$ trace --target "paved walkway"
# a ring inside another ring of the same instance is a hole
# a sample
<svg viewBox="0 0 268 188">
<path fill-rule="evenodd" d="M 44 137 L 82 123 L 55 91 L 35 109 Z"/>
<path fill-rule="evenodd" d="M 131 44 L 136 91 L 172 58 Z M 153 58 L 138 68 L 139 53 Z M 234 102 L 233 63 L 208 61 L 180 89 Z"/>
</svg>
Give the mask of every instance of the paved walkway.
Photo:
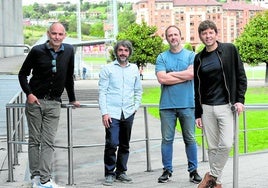
<svg viewBox="0 0 268 188">
<path fill-rule="evenodd" d="M 66 149 L 56 148 L 54 162 L 54 170 L 53 175 L 56 182 L 67 187 L 75 187 L 80 188 L 87 187 L 104 187 L 102 184 L 104 171 L 103 160 L 104 129 L 102 125 L 99 110 L 96 108 L 81 108 L 72 110 L 73 124 L 73 138 L 74 146 L 79 147 L 74 149 L 74 174 L 73 185 L 68 185 L 68 154 Z M 151 172 L 147 172 L 146 144 L 143 140 L 145 136 L 144 114 L 141 108 L 135 118 L 132 135 L 131 152 L 128 165 L 128 175 L 133 178 L 133 184 L 123 184 L 116 182 L 113 187 L 145 187 L 175 187 L 185 188 L 196 187 L 196 185 L 190 183 L 188 179 L 187 166 L 184 145 L 181 139 L 177 139 L 174 145 L 174 172 L 170 182 L 166 184 L 161 184 L 157 183 L 157 178 L 161 175 L 162 171 L 160 148 L 160 124 L 159 120 L 151 116 L 148 117 L 150 138 L 153 138 L 150 145 Z M 238 184 L 242 188 L 268 187 L 268 183 L 267 179 L 268 175 L 268 152 L 264 152 L 260 154 L 253 154 L 240 156 L 239 161 L 239 177 Z M 0 179 L 0 187 L 30 187 L 29 176 L 27 150 L 27 146 L 23 145 L 23 152 L 19 154 L 19 165 L 14 166 L 14 176 L 15 182 L 6 182 L 8 177 L 7 164 L 7 160 L 6 141 L 5 137 L 0 137 L 0 160 L 1 164 Z M 67 114 L 66 109 L 62 109 L 61 119 L 56 141 L 56 146 L 67 146 Z M 223 179 L 224 181 L 223 188 L 229 188 L 233 187 L 233 159 L 230 158 L 225 169 Z M 97 87 L 97 80 L 79 80 L 75 82 L 76 90 L 93 89 Z M 199 174 L 204 175 L 208 170 L 208 163 L 202 161 L 201 150 L 200 147 L 198 151 L 199 167 Z M 157 80 L 143 80 L 143 86 L 157 85 Z M 99 145 L 95 147 L 85 147 L 90 145 Z M 5 94 L 1 92 L 1 98 Z M 1 69 L 1 60 L 0 58 L 0 71 Z"/>
</svg>

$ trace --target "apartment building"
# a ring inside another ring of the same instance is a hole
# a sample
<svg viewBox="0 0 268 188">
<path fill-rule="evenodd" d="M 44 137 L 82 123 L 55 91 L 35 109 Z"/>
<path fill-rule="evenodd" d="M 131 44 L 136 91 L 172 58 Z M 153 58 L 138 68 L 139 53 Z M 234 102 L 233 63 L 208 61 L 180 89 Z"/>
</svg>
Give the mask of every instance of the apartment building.
<svg viewBox="0 0 268 188">
<path fill-rule="evenodd" d="M 243 1 L 233 1 L 229 0 L 225 3 L 221 3 L 214 0 L 141 0 L 134 4 L 133 5 L 133 9 L 137 16 L 136 22 L 140 23 L 144 20 L 149 26 L 154 26 L 158 27 L 157 34 L 165 40 L 165 29 L 170 25 L 176 25 L 181 29 L 182 35 L 182 43 L 190 42 L 194 48 L 201 43 L 198 34 L 198 26 L 200 22 L 206 19 L 213 20 L 217 25 L 219 34 L 218 36 L 218 40 L 224 42 L 233 42 L 243 30 L 244 26 L 248 23 L 250 18 L 254 16 L 257 12 L 265 10 L 265 8 L 247 3 Z"/>
<path fill-rule="evenodd" d="M 263 7 L 267 9 L 268 7 L 268 0 L 251 0 L 252 4 L 257 5 Z"/>
</svg>

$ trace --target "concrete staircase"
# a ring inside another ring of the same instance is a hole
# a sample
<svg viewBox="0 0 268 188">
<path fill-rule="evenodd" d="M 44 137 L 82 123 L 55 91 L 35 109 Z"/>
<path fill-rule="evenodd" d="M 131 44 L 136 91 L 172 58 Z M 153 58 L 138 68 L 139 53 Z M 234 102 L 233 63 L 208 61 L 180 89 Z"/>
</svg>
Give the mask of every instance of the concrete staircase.
<svg viewBox="0 0 268 188">
<path fill-rule="evenodd" d="M 93 103 L 98 103 L 98 89 L 85 89 L 81 90 L 75 90 L 76 97 L 77 101 L 84 102 L 82 103 L 86 102 Z M 68 102 L 68 98 L 67 93 L 65 90 L 62 95 L 62 99 L 63 103 L 64 103 Z"/>
</svg>

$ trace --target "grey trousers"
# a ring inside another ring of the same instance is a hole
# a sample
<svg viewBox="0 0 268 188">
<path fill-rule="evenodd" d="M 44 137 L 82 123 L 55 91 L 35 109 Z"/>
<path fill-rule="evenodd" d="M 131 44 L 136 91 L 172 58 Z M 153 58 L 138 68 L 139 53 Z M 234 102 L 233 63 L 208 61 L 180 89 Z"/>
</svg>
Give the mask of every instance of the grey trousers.
<svg viewBox="0 0 268 188">
<path fill-rule="evenodd" d="M 229 156 L 229 154 L 233 144 L 234 131 L 233 118 L 233 114 L 231 110 L 231 104 L 227 104 L 225 105 L 218 105 L 214 106 L 208 105 L 202 105 L 203 110 L 202 121 L 204 129 L 203 128 L 204 132 L 208 146 L 208 157 L 210 168 L 210 174 L 215 177 L 217 177 L 217 183 L 221 184 L 221 180 L 222 172 L 227 161 Z"/>
<path fill-rule="evenodd" d="M 39 98 L 40 105 L 33 103 L 35 104 L 26 103 L 25 111 L 27 119 L 29 131 L 28 151 L 30 174 L 31 172 L 31 180 L 35 176 L 40 176 L 40 181 L 43 183 L 48 181 L 51 179 L 51 175 L 54 149 L 53 146 L 58 126 L 60 114 L 61 106 L 60 102 L 48 100 L 40 100 Z"/>
</svg>

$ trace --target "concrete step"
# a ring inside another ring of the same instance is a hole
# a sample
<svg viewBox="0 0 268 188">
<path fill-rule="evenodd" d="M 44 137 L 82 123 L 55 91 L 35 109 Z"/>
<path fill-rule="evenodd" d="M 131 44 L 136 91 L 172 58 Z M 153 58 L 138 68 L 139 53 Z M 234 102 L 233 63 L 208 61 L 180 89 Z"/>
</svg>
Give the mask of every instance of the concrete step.
<svg viewBox="0 0 268 188">
<path fill-rule="evenodd" d="M 84 102 L 86 101 L 88 102 L 92 102 L 97 103 L 98 101 L 98 89 L 85 89 L 81 90 L 75 90 L 76 100 L 82 102 L 80 101 Z M 64 102 L 68 102 L 68 98 L 67 93 L 64 89 L 64 91 L 62 95 L 62 101 Z"/>
</svg>

